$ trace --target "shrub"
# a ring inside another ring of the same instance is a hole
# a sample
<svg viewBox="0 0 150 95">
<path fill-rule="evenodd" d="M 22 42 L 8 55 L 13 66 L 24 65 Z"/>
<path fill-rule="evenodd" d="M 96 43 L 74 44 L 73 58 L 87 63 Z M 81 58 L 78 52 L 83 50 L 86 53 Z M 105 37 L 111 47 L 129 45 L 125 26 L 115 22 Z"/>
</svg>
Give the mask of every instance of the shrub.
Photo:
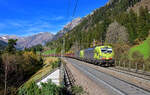
<svg viewBox="0 0 150 95">
<path fill-rule="evenodd" d="M 73 86 L 72 85 L 71 90 L 73 95 L 82 95 L 84 92 L 83 88 L 80 86 L 75 86 L 77 85 Z"/>
<path fill-rule="evenodd" d="M 60 62 L 55 62 L 51 63 L 52 65 L 52 69 L 56 68 L 60 66 Z"/>
<path fill-rule="evenodd" d="M 66 95 L 62 93 L 64 92 L 61 90 L 63 90 L 62 87 L 58 86 L 51 82 L 51 80 L 50 80 L 46 83 L 41 83 L 41 87 L 39 88 L 37 84 L 33 81 L 28 84 L 25 85 L 18 90 L 18 95 Z"/>
<path fill-rule="evenodd" d="M 113 49 L 115 54 L 115 58 L 116 60 L 120 60 L 123 55 L 125 56 L 126 52 L 127 53 L 130 46 L 126 44 L 120 44 L 122 43 L 118 44 L 113 44 Z"/>
<path fill-rule="evenodd" d="M 41 91 L 41 95 L 60 95 L 61 91 L 61 87 L 58 86 L 53 83 L 49 80 L 48 83 L 41 83 L 41 89 L 42 87 Z"/>
<path fill-rule="evenodd" d="M 23 87 L 20 88 L 18 92 L 18 95 L 42 95 L 40 93 L 40 89 L 39 88 L 36 84 L 36 83 L 32 81 L 33 82 L 31 82 Z"/>
</svg>

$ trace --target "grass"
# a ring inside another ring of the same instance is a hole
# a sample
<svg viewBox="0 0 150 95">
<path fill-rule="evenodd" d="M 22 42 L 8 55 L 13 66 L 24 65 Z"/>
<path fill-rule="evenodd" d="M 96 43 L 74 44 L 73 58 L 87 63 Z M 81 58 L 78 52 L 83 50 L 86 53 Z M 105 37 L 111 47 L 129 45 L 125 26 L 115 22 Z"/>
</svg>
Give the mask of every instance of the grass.
<svg viewBox="0 0 150 95">
<path fill-rule="evenodd" d="M 44 60 L 44 64 L 47 64 L 52 63 L 58 61 L 58 58 L 54 57 L 45 57 Z"/>
<path fill-rule="evenodd" d="M 52 50 L 48 50 L 43 52 L 42 54 L 46 55 L 53 54 L 54 54 L 56 50 L 54 49 Z"/>
<path fill-rule="evenodd" d="M 137 51 L 141 54 L 143 55 L 145 60 L 150 57 L 150 37 L 148 37 L 144 42 L 139 45 L 132 47 L 129 51 L 129 56 L 132 60 L 132 54 Z"/>
<path fill-rule="evenodd" d="M 40 54 L 40 51 L 36 51 L 36 54 Z"/>
</svg>

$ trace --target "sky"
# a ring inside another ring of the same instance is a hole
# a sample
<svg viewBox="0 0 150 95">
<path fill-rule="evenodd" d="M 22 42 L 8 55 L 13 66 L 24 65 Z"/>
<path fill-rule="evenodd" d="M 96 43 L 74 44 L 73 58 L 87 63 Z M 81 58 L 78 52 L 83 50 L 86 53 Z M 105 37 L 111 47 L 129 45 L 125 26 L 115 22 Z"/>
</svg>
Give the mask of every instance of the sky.
<svg viewBox="0 0 150 95">
<path fill-rule="evenodd" d="M 54 34 L 55 34 L 60 30 L 62 29 L 64 25 L 65 25 L 69 22 L 74 18 L 81 17 L 81 18 L 87 15 L 93 11 L 95 9 L 105 5 L 108 1 L 109 0 L 78 0 L 78 4 L 75 15 L 76 16 L 72 17 L 74 8 L 75 6 L 75 1 L 77 0 L 0 0 L 0 35 L 12 35 L 23 36 L 27 36 L 39 33 L 40 32 L 50 32 Z"/>
</svg>

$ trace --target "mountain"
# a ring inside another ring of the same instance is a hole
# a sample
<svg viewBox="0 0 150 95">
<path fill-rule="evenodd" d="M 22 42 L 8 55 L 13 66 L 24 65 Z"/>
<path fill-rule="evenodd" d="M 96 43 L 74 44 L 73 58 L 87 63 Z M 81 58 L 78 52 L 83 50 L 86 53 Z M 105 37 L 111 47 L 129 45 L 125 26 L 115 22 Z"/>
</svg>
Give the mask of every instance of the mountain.
<svg viewBox="0 0 150 95">
<path fill-rule="evenodd" d="M 64 28 L 57 33 L 53 38 L 53 40 L 56 40 L 61 37 L 67 32 L 71 30 L 76 26 L 82 21 L 81 18 L 74 18 L 76 19 L 72 20 L 73 21 L 64 26 Z"/>
<path fill-rule="evenodd" d="M 0 36 L 0 40 L 5 41 L 3 42 L 8 42 L 8 39 L 19 39 L 20 41 L 21 37 L 17 37 L 16 35 L 3 35 L 5 36 Z"/>
<path fill-rule="evenodd" d="M 0 50 L 3 50 L 7 45 L 7 43 L 1 40 L 0 41 Z"/>
<path fill-rule="evenodd" d="M 22 48 L 28 47 L 27 48 L 40 44 L 44 45 L 47 41 L 49 41 L 53 38 L 53 34 L 52 34 L 48 32 L 45 32 L 41 33 L 34 35 L 26 37 L 23 38 L 23 40 L 19 40 L 18 43 L 19 46 L 17 47 Z"/>
<path fill-rule="evenodd" d="M 0 41 L 1 40 L 7 43 L 8 41 L 8 39 L 18 39 L 17 44 L 16 48 L 17 47 L 19 49 L 24 49 L 26 47 L 27 48 L 40 44 L 44 45 L 46 42 L 52 40 L 52 39 L 54 35 L 48 32 L 44 32 L 30 36 L 24 37 L 20 37 L 13 35 L 5 35 L 0 37 Z"/>
</svg>

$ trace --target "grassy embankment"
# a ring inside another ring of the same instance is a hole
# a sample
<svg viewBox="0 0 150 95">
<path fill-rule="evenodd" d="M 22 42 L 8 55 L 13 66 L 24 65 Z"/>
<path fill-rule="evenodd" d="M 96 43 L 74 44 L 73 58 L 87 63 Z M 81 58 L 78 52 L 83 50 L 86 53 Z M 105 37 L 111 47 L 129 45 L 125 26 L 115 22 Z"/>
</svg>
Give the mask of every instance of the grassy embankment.
<svg viewBox="0 0 150 95">
<path fill-rule="evenodd" d="M 141 54 L 142 54 L 145 60 L 149 58 L 150 56 L 150 37 L 148 37 L 144 42 L 139 45 L 132 47 L 129 51 L 129 57 L 132 58 L 133 53 L 137 51 Z"/>
<path fill-rule="evenodd" d="M 44 55 L 55 54 L 56 50 L 54 49 L 52 50 L 47 50 L 42 53 Z"/>
<path fill-rule="evenodd" d="M 126 68 L 130 68 L 139 70 L 150 71 L 150 36 L 148 37 L 147 38 L 147 39 L 142 42 L 138 45 L 135 45 L 131 47 L 130 46 L 122 47 L 126 49 L 125 53 L 122 53 L 121 56 L 120 61 L 118 61 L 117 60 L 116 65 L 119 66 Z M 119 54 L 118 54 L 119 56 L 121 55 Z"/>
<path fill-rule="evenodd" d="M 140 44 L 132 47 L 129 49 L 129 59 L 133 61 L 132 63 L 137 63 L 138 65 L 138 69 L 144 70 L 142 69 L 145 68 L 145 71 L 150 71 L 150 35 L 147 39 Z M 135 64 L 132 64 L 131 67 L 135 68 Z M 144 68 L 143 66 L 142 63 L 143 64 L 145 64 Z"/>
</svg>

